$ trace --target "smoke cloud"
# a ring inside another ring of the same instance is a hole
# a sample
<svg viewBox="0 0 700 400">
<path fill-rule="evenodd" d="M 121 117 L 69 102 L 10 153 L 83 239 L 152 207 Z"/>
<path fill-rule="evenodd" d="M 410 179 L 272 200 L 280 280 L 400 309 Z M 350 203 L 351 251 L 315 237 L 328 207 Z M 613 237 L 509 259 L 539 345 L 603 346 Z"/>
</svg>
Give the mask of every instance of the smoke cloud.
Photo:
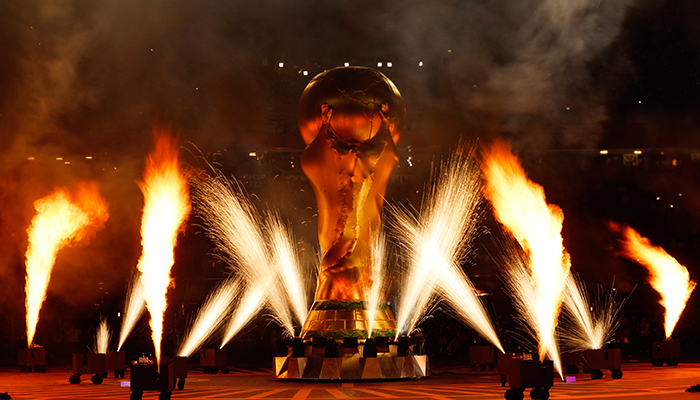
<svg viewBox="0 0 700 400">
<path fill-rule="evenodd" d="M 446 104 L 445 91 L 424 93 L 436 104 L 456 108 L 449 111 L 463 115 L 463 124 L 477 132 L 480 137 L 506 136 L 514 143 L 514 147 L 531 149 L 584 148 L 595 146 L 603 132 L 599 124 L 606 118 L 605 93 L 594 84 L 588 64 L 618 37 L 627 10 L 635 1 L 580 0 L 563 2 L 555 0 L 532 0 L 528 1 L 481 1 L 439 4 L 419 2 L 403 8 L 399 14 L 406 28 L 402 43 L 404 51 L 416 53 L 416 48 L 441 53 L 448 61 L 445 72 L 449 77 L 455 102 Z M 423 86 L 429 90 L 428 82 Z"/>
</svg>

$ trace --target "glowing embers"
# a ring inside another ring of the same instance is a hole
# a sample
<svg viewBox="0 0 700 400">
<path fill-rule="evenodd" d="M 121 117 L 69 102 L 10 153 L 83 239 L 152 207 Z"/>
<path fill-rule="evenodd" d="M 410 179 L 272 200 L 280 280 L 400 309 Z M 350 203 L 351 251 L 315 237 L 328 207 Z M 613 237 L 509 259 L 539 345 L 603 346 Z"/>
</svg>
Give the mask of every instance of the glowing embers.
<svg viewBox="0 0 700 400">
<path fill-rule="evenodd" d="M 296 247 L 287 228 L 282 224 L 277 214 L 271 212 L 261 217 L 247 199 L 239 185 L 218 174 L 196 182 L 193 192 L 197 205 L 196 212 L 203 222 L 203 228 L 214 244 L 218 255 L 237 273 L 242 283 L 242 293 L 232 316 L 225 329 L 222 347 L 236 335 L 253 316 L 257 315 L 266 304 L 273 316 L 290 335 L 294 336 L 293 314 L 299 325 L 305 320 L 308 308 L 306 285 L 309 281 L 298 261 Z"/>
<path fill-rule="evenodd" d="M 142 246 L 143 252 L 136 268 L 141 272 L 140 279 L 143 286 L 146 305 L 150 314 L 150 323 L 155 351 L 156 363 L 160 364 L 163 318 L 167 303 L 166 293 L 170 283 L 170 271 L 174 262 L 174 249 L 178 233 L 190 210 L 187 180 L 178 165 L 178 147 L 175 138 L 171 136 L 170 132 L 154 129 L 155 147 L 146 162 L 143 181 L 139 185 L 144 195 L 145 202 L 141 227 Z"/>
<path fill-rule="evenodd" d="M 665 308 L 664 325 L 666 338 L 670 338 L 691 294 L 696 286 L 696 282 L 691 280 L 687 269 L 660 247 L 652 245 L 649 240 L 628 226 L 621 227 L 611 223 L 612 228 L 619 231 L 621 230 L 624 237 L 622 244 L 622 254 L 632 260 L 646 267 L 649 273 L 649 283 L 661 296 L 659 303 Z"/>
<path fill-rule="evenodd" d="M 43 303 L 58 250 L 65 246 L 74 244 L 90 234 L 94 230 L 101 228 L 109 216 L 106 203 L 100 196 L 96 184 L 83 184 L 78 187 L 74 196 L 70 196 L 66 191 L 59 189 L 49 196 L 36 201 L 34 205 L 37 213 L 27 231 L 29 243 L 26 255 L 26 305 L 27 343 L 28 347 L 32 347 L 40 310 Z"/>
<path fill-rule="evenodd" d="M 518 159 L 511 153 L 508 144 L 496 140 L 490 147 L 484 150 L 482 168 L 486 180 L 485 195 L 493 205 L 495 216 L 513 235 L 524 251 L 522 253 L 512 254 L 507 267 L 507 284 L 515 307 L 522 318 L 526 328 L 537 341 L 541 361 L 548 354 L 553 360 L 555 369 L 563 376 L 559 354 L 554 334 L 570 267 L 569 255 L 564 248 L 561 233 L 563 218 L 563 212 L 558 206 L 546 203 L 544 189 L 539 185 L 529 180 Z"/>
<path fill-rule="evenodd" d="M 481 216 L 478 207 L 480 200 L 479 186 L 480 182 L 478 168 L 470 155 L 460 149 L 434 174 L 433 183 L 417 217 L 402 209 L 392 209 L 395 217 L 394 227 L 396 239 L 407 255 L 407 266 L 401 273 L 402 278 L 401 291 L 397 305 L 398 309 L 397 329 L 400 334 L 409 334 L 423 315 L 429 312 L 437 299 L 442 298 L 452 307 L 457 317 L 503 351 L 500 341 L 472 283 L 461 268 L 461 264 L 469 254 L 471 241 Z"/>
</svg>

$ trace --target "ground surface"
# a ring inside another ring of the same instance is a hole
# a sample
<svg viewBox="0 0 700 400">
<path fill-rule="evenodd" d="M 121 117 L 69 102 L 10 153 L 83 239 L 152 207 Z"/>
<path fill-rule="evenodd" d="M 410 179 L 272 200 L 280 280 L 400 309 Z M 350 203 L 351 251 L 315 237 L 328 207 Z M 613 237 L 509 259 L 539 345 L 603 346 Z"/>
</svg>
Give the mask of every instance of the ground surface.
<svg viewBox="0 0 700 400">
<path fill-rule="evenodd" d="M 472 372 L 470 368 L 454 367 L 434 367 L 429 378 L 416 381 L 372 382 L 295 382 L 275 380 L 270 370 L 260 369 L 233 369 L 229 375 L 206 375 L 199 369 L 189 370 L 184 390 L 175 390 L 171 397 L 176 399 L 360 399 L 503 399 L 505 389 L 500 386 L 499 376 L 494 373 Z M 578 373 L 576 383 L 556 383 L 550 392 L 550 399 L 653 399 L 658 400 L 687 399 L 700 399 L 700 393 L 686 393 L 685 389 L 700 382 L 700 364 L 681 364 L 676 367 L 653 367 L 649 364 L 623 364 L 624 377 L 619 380 L 612 380 L 608 370 L 602 380 L 591 380 L 588 374 Z M 68 381 L 71 371 L 51 369 L 46 373 L 21 373 L 17 370 L 0 369 L 0 392 L 8 392 L 12 399 L 128 399 L 131 390 L 120 385 L 120 381 L 129 381 L 129 371 L 124 380 L 109 377 L 100 385 L 91 384 L 89 376 L 83 375 L 80 385 L 71 385 Z M 158 392 L 145 392 L 143 399 L 158 399 Z M 526 390 L 525 398 L 530 399 Z"/>
</svg>

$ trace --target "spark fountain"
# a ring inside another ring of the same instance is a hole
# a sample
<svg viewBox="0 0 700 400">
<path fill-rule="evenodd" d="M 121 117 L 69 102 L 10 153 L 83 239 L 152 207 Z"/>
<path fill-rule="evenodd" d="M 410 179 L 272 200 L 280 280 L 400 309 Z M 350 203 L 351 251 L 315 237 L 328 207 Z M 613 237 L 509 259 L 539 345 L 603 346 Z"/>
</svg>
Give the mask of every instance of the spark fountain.
<svg viewBox="0 0 700 400">
<path fill-rule="evenodd" d="M 205 340 L 220 328 L 228 315 L 234 300 L 240 289 L 240 282 L 237 280 L 229 279 L 213 290 L 209 295 L 199 311 L 195 319 L 178 351 L 179 357 L 189 357 L 201 347 Z"/>
<path fill-rule="evenodd" d="M 114 378 L 125 377 L 126 361 L 126 355 L 124 351 L 110 351 L 109 346 L 112 339 L 112 332 L 109 327 L 106 317 L 101 317 L 101 320 L 97 330 L 94 345 L 92 351 L 95 354 L 104 354 L 105 371 L 110 370 L 114 371 Z M 86 356 L 88 361 L 84 364 L 93 364 L 99 360 L 92 356 Z M 74 366 L 74 373 L 77 369 Z"/>
<path fill-rule="evenodd" d="M 599 295 L 592 297 L 584 283 L 572 273 L 566 282 L 563 316 L 563 323 L 560 327 L 559 336 L 563 346 L 572 351 L 599 350 L 613 341 L 613 335 L 617 327 L 619 313 L 624 302 L 616 302 L 614 289 L 606 293 L 599 288 Z"/>
<path fill-rule="evenodd" d="M 69 379 L 70 384 L 79 384 L 81 381 L 81 375 L 86 374 L 94 374 L 90 380 L 95 384 L 101 384 L 107 376 L 108 362 L 108 350 L 111 334 L 106 317 L 101 317 L 96 333 L 93 347 L 89 353 L 73 353 L 72 373 Z M 115 379 L 118 374 L 115 368 Z"/>
<path fill-rule="evenodd" d="M 385 285 L 384 274 L 386 259 L 386 238 L 384 234 L 380 234 L 371 250 L 369 263 L 370 267 L 370 282 L 368 290 L 368 299 L 367 303 L 369 316 L 370 321 L 374 319 L 379 315 L 374 314 L 379 312 L 379 306 L 386 295 L 386 289 Z M 367 328 L 367 338 L 372 337 L 372 330 L 373 326 L 371 323 Z"/>
<path fill-rule="evenodd" d="M 221 348 L 227 344 L 246 324 L 266 306 L 274 318 L 290 336 L 294 336 L 294 328 L 293 315 L 300 325 L 306 317 L 308 307 L 307 298 L 301 277 L 305 275 L 296 256 L 296 250 L 291 235 L 281 222 L 278 215 L 271 212 L 262 217 L 249 201 L 241 187 L 237 182 L 229 180 L 218 173 L 214 176 L 203 180 L 196 180 L 193 186 L 193 196 L 196 205 L 195 214 L 202 219 L 205 232 L 213 241 L 216 253 L 241 277 L 242 293 L 224 332 Z"/>
<path fill-rule="evenodd" d="M 610 369 L 613 380 L 622 378 L 621 364 L 622 360 L 620 348 L 603 348 L 613 341 L 613 335 L 618 325 L 618 315 L 626 300 L 616 302 L 616 292 L 614 288 L 606 293 L 598 286 L 597 295 L 592 296 L 584 283 L 572 273 L 568 278 L 566 284 L 564 304 L 561 321 L 557 332 L 564 351 L 563 358 L 567 374 L 578 374 L 578 365 L 584 363 L 590 371 L 591 379 L 601 379 L 603 375 L 602 369 Z"/>
<path fill-rule="evenodd" d="M 284 328 L 287 335 L 293 336 L 295 332 L 292 315 L 296 318 L 299 326 L 306 316 L 308 307 L 306 295 L 301 277 L 305 275 L 296 256 L 296 251 L 291 234 L 283 224 L 276 213 L 270 212 L 263 217 L 254 208 L 237 182 L 228 180 L 216 171 L 213 177 L 206 179 L 194 179 L 193 191 L 196 207 L 195 212 L 202 220 L 205 233 L 212 239 L 218 255 L 227 262 L 236 278 L 231 277 L 221 285 L 213 290 L 200 310 L 179 351 L 180 357 L 189 357 L 223 324 L 235 299 L 239 300 L 225 329 L 220 349 L 204 349 L 200 354 L 200 361 L 206 372 L 216 371 L 219 366 L 226 374 L 225 353 L 221 349 L 240 332 L 243 327 L 264 308 L 268 309 L 275 320 Z"/>
<path fill-rule="evenodd" d="M 166 293 L 170 283 L 170 270 L 174 262 L 174 249 L 179 231 L 189 212 L 189 199 L 187 181 L 179 167 L 177 153 L 178 149 L 176 139 L 167 131 L 154 129 L 155 146 L 147 160 L 144 175 L 144 181 L 139 184 L 145 199 L 141 229 L 143 251 L 137 267 L 141 274 L 140 281 L 143 286 L 145 303 L 150 315 L 150 324 L 155 352 L 156 364 L 160 365 L 163 318 L 167 303 Z"/>
<path fill-rule="evenodd" d="M 222 327 L 241 289 L 241 280 L 230 277 L 211 291 L 195 318 L 177 352 L 178 356 L 186 360 L 193 354 Z M 200 354 L 200 365 L 204 367 L 204 372 L 209 373 L 221 368 L 224 374 L 228 373 L 225 350 L 219 349 L 201 349 Z M 184 386 L 184 379 L 181 379 L 182 384 L 178 386 L 181 390 Z"/>
<path fill-rule="evenodd" d="M 230 313 L 231 308 L 240 290 L 241 283 L 239 279 L 229 278 L 211 291 L 195 318 L 177 352 L 178 356 L 174 359 L 172 365 L 174 377 L 178 378 L 178 388 L 183 390 L 187 374 L 187 359 L 199 349 L 215 332 L 219 330 Z M 205 373 L 209 373 L 211 368 L 221 367 L 223 373 L 229 373 L 226 364 L 226 355 L 225 351 L 213 349 L 205 349 L 200 352 L 200 363 L 204 366 Z M 205 365 L 208 360 L 221 363 L 214 366 Z"/>
<path fill-rule="evenodd" d="M 124 343 L 134 328 L 141 316 L 145 308 L 145 288 L 138 275 L 136 275 L 131 280 L 127 291 L 126 302 L 122 322 L 117 350 L 120 351 Z"/>
<path fill-rule="evenodd" d="M 101 354 L 107 354 L 110 340 L 111 338 L 111 332 L 106 318 L 102 317 L 96 333 L 95 340 L 93 348 L 93 352 Z"/>
<path fill-rule="evenodd" d="M 106 203 L 100 196 L 96 184 L 87 183 L 78 186 L 75 195 L 71 196 L 64 190 L 60 189 L 48 196 L 36 201 L 34 205 L 37 213 L 27 231 L 29 236 L 29 244 L 26 255 L 26 312 L 27 344 L 28 348 L 32 348 L 39 316 L 39 312 L 46 297 L 46 293 L 58 251 L 63 247 L 76 243 L 104 225 L 109 216 Z"/>
<path fill-rule="evenodd" d="M 431 303 L 438 294 L 451 306 L 457 317 L 489 341 L 504 354 L 504 349 L 472 283 L 461 268 L 471 249 L 470 242 L 481 219 L 481 214 L 478 208 L 481 201 L 479 170 L 471 155 L 463 150 L 457 150 L 448 162 L 442 164 L 434 176 L 434 182 L 425 198 L 418 217 L 412 216 L 404 210 L 395 209 L 397 239 L 408 256 L 408 268 L 401 274 L 405 280 L 398 307 L 398 334 L 409 334 L 423 314 L 429 311 Z"/>
<path fill-rule="evenodd" d="M 546 202 L 543 188 L 528 179 L 518 159 L 511 153 L 509 145 L 501 141 L 495 141 L 490 147 L 484 150 L 482 168 L 485 178 L 485 195 L 493 205 L 495 216 L 512 234 L 525 252 L 525 260 L 507 265 L 507 283 L 515 308 L 520 314 L 526 328 L 537 341 L 540 362 L 548 355 L 553 361 L 555 369 L 563 379 L 562 367 L 555 335 L 558 318 L 570 269 L 569 255 L 564 248 L 561 233 L 563 218 L 563 211 L 557 206 Z"/>
</svg>

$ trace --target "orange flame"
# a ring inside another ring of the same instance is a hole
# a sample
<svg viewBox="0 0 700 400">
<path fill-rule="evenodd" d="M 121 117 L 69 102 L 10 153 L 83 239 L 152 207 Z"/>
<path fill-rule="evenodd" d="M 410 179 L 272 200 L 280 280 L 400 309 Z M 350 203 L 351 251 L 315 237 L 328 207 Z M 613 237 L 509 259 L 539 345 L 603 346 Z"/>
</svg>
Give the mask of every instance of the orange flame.
<svg viewBox="0 0 700 400">
<path fill-rule="evenodd" d="M 46 297 L 46 293 L 58 250 L 62 248 L 76 243 L 98 229 L 102 228 L 109 216 L 106 203 L 100 196 L 96 183 L 81 183 L 77 188 L 73 201 L 68 193 L 62 189 L 57 189 L 53 194 L 38 200 L 34 204 L 37 213 L 27 231 L 29 243 L 26 255 L 26 302 L 27 346 L 32 346 L 41 307 Z"/>
<path fill-rule="evenodd" d="M 564 215 L 558 206 L 546 202 L 544 190 L 541 186 L 529 180 L 517 157 L 512 154 L 507 143 L 500 141 L 495 141 L 492 146 L 484 151 L 482 167 L 486 180 L 485 195 L 493 204 L 495 216 L 513 235 L 528 255 L 527 270 L 515 272 L 511 271 L 512 284 L 517 306 L 537 336 L 540 357 L 544 358 L 546 353 L 550 354 L 558 371 L 561 369 L 554 333 L 563 297 L 563 291 L 570 268 L 570 262 L 568 254 L 564 248 L 561 233 Z"/>
<path fill-rule="evenodd" d="M 662 248 L 651 244 L 648 238 L 642 236 L 629 226 L 625 226 L 622 230 L 624 237 L 622 254 L 647 268 L 650 274 L 649 283 L 661 296 L 659 303 L 665 308 L 664 328 L 666 337 L 670 338 L 691 294 L 696 286 L 696 282 L 690 279 L 688 270 Z M 619 231 L 619 226 L 611 224 L 612 229 Z"/>
<path fill-rule="evenodd" d="M 167 290 L 171 283 L 170 272 L 174 262 L 174 249 L 178 233 L 190 211 L 189 194 L 186 178 L 179 168 L 177 140 L 171 135 L 170 131 L 154 129 L 155 147 L 147 159 L 144 174 L 144 181 L 139 183 L 145 199 L 141 228 L 142 244 L 142 255 L 138 263 L 138 270 L 142 273 L 140 278 L 146 292 L 145 299 L 150 315 L 150 323 L 155 350 L 156 362 L 160 362 L 163 319 L 167 303 Z"/>
</svg>

